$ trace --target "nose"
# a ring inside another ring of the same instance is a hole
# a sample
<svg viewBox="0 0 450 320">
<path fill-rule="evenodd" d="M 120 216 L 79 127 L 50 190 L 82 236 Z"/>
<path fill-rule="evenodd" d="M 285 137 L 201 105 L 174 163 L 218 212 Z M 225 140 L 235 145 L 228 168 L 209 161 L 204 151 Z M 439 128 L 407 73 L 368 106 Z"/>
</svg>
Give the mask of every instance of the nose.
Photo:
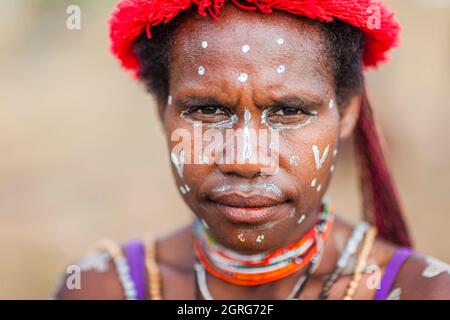
<svg viewBox="0 0 450 320">
<path fill-rule="evenodd" d="M 258 119 L 259 112 L 250 113 L 248 109 L 244 108 L 241 118 L 234 129 L 233 142 L 231 146 L 229 141 L 230 135 L 227 136 L 224 146 L 224 154 L 233 153 L 231 160 L 226 155 L 217 165 L 218 169 L 224 174 L 229 175 L 233 174 L 245 178 L 254 178 L 265 173 L 271 164 L 269 157 L 267 157 L 268 151 L 268 132 L 263 133 L 259 131 L 262 129 L 267 130 L 266 128 L 260 128 Z"/>
<path fill-rule="evenodd" d="M 219 167 L 220 172 L 226 175 L 236 175 L 245 178 L 252 179 L 250 178 L 255 178 L 261 175 L 263 165 L 259 164 L 240 164 L 235 161 L 235 163 L 229 164 L 218 164 L 218 169 Z"/>
</svg>

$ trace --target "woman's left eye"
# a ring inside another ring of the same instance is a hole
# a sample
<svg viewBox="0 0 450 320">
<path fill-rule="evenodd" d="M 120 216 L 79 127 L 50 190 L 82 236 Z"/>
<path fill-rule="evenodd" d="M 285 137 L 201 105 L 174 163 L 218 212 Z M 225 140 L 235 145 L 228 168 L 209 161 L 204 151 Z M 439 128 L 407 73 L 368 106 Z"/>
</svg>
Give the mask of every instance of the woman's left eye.
<svg viewBox="0 0 450 320">
<path fill-rule="evenodd" d="M 277 111 L 272 114 L 278 115 L 285 116 L 293 115 L 296 115 L 303 112 L 302 110 L 297 108 L 291 107 L 282 107 Z"/>
<path fill-rule="evenodd" d="M 279 107 L 269 108 L 267 111 L 266 117 L 264 121 L 270 126 L 274 128 L 292 127 L 299 128 L 305 126 L 311 122 L 314 116 L 318 116 L 316 111 L 311 111 L 307 109 L 300 106 L 277 106 Z"/>
</svg>

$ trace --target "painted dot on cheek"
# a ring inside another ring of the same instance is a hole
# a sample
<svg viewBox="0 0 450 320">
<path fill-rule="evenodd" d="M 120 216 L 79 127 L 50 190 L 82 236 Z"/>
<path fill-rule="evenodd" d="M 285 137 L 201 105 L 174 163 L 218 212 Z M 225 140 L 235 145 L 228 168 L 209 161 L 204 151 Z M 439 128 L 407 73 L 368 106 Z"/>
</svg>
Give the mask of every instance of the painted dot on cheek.
<svg viewBox="0 0 450 320">
<path fill-rule="evenodd" d="M 202 44 L 202 48 L 206 49 L 208 46 L 208 42 L 206 41 L 202 41 L 201 46 Z"/>
<path fill-rule="evenodd" d="M 285 66 L 283 65 L 279 65 L 277 68 L 277 73 L 281 74 L 285 72 Z"/>
<path fill-rule="evenodd" d="M 243 53 L 248 53 L 250 50 L 250 46 L 248 45 L 243 45 L 242 48 L 241 47 Z"/>
<path fill-rule="evenodd" d="M 311 182 L 311 187 L 315 187 L 317 180 L 315 177 Z"/>
<path fill-rule="evenodd" d="M 198 69 L 198 74 L 200 75 L 204 75 L 205 71 L 205 68 L 202 66 L 201 65 Z"/>
<path fill-rule="evenodd" d="M 246 82 L 248 79 L 248 74 L 246 73 L 242 73 L 238 76 L 238 80 L 242 83 Z"/>
</svg>

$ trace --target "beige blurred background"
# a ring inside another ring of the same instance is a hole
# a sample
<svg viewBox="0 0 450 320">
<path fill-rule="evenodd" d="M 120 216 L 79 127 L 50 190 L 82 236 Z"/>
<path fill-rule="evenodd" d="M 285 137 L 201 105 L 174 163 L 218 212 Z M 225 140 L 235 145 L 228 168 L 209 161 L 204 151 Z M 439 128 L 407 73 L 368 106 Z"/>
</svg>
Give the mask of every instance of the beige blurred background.
<svg viewBox="0 0 450 320">
<path fill-rule="evenodd" d="M 157 235 L 169 232 L 190 220 L 190 213 L 178 194 L 169 171 L 169 160 L 152 100 L 142 87 L 128 77 L 109 54 L 106 20 L 115 1 L 76 1 L 0 0 L 0 299 L 29 299 L 49 297 L 66 265 L 81 255 L 99 238 L 110 237 L 120 241 L 150 233 Z M 391 54 L 393 62 L 368 75 L 371 96 L 388 141 L 390 164 L 399 186 L 417 248 L 426 253 L 450 262 L 450 150 L 449 146 L 450 130 L 450 2 L 445 0 L 388 0 L 388 4 L 396 11 L 403 26 L 402 46 Z M 359 196 L 351 151 L 348 147 L 341 159 L 329 194 L 338 210 L 355 222 L 359 215 Z M 70 31 L 66 27 L 66 9 L 71 3 L 81 6 L 82 20 L 81 30 Z"/>
</svg>

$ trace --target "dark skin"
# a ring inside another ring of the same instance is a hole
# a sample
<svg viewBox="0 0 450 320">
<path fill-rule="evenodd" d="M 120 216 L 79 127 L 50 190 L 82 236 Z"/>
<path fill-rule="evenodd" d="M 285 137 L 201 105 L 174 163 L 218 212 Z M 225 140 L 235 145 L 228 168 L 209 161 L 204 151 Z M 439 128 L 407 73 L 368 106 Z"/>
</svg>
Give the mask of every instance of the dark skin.
<svg viewBox="0 0 450 320">
<path fill-rule="evenodd" d="M 290 124 L 304 122 L 311 117 L 311 122 L 300 128 L 280 130 L 279 170 L 274 175 L 260 175 L 264 163 L 246 164 L 185 164 L 182 178 L 173 170 L 178 187 L 187 183 L 191 190 L 182 197 L 198 218 L 205 220 L 213 236 L 223 245 L 240 253 L 256 253 L 274 249 L 294 242 L 313 226 L 318 217 L 320 204 L 332 175 L 330 168 L 336 161 L 331 152 L 351 135 L 358 117 L 360 96 L 351 96 L 343 106 L 329 108 L 330 100 L 336 101 L 334 82 L 325 47 L 325 39 L 319 28 L 306 20 L 279 12 L 268 15 L 248 13 L 227 5 L 216 24 L 202 17 L 192 16 L 177 29 L 171 53 L 169 94 L 173 97 L 171 105 L 159 105 L 161 119 L 167 136 L 169 151 L 176 145 L 169 139 L 174 130 L 182 128 L 193 134 L 193 124 L 179 115 L 185 110 L 196 110 L 188 114 L 192 119 L 213 125 L 236 114 L 239 119 L 233 128 L 243 128 L 245 109 L 251 114 L 250 127 L 255 129 L 268 128 L 260 121 L 264 110 L 268 110 L 272 123 Z M 238 223 L 221 214 L 223 208 L 210 199 L 209 190 L 222 185 L 237 185 L 243 183 L 273 183 L 281 189 L 283 195 L 269 224 Z M 158 241 L 157 256 L 161 270 L 164 299 L 195 299 L 193 235 L 189 225 Z M 409 258 L 393 286 L 403 288 L 402 299 L 450 299 L 450 276 L 445 272 L 433 278 L 422 278 L 421 273 L 427 264 L 422 256 L 416 256 Z M 303 269 L 283 279 L 256 287 L 237 286 L 207 275 L 208 288 L 216 299 L 285 299 L 304 269 Z M 123 292 L 112 263 L 107 272 L 85 271 L 82 275 L 82 290 L 61 289 L 55 297 L 63 299 L 123 299 Z M 318 268 L 300 295 L 300 299 L 317 299 L 326 275 L 333 271 L 344 241 L 351 234 L 352 226 L 338 217 L 325 246 L 323 257 Z M 396 248 L 390 243 L 377 239 L 368 259 L 383 271 Z M 341 299 L 352 276 L 344 275 L 336 282 L 330 293 L 330 299 Z M 354 299 L 372 299 L 375 290 L 365 285 L 370 276 L 366 274 L 361 281 Z M 328 145 L 330 151 L 321 168 L 317 169 L 312 150 L 313 145 L 317 145 L 322 155 Z M 287 107 L 284 102 L 290 100 L 303 101 L 300 108 Z M 244 84 L 236 79 L 242 71 L 250 76 Z M 314 177 L 321 186 L 319 191 L 309 185 Z M 290 160 L 293 155 L 299 156 L 301 165 L 293 165 Z M 282 63 L 286 71 L 279 75 L 275 69 Z M 250 45 L 250 51 L 244 55 L 241 49 L 244 44 Z M 198 66 L 205 66 L 205 75 L 198 75 Z M 207 51 L 200 44 L 205 40 L 209 41 Z M 285 40 L 282 46 L 275 41 L 280 36 Z M 296 223 L 303 213 L 306 218 L 301 224 Z M 264 234 L 264 241 L 258 243 L 255 238 Z M 308 111 L 317 112 L 315 116 L 307 115 Z M 237 235 L 242 235 L 247 240 L 242 242 Z M 294 216 L 288 215 L 295 208 Z"/>
</svg>

